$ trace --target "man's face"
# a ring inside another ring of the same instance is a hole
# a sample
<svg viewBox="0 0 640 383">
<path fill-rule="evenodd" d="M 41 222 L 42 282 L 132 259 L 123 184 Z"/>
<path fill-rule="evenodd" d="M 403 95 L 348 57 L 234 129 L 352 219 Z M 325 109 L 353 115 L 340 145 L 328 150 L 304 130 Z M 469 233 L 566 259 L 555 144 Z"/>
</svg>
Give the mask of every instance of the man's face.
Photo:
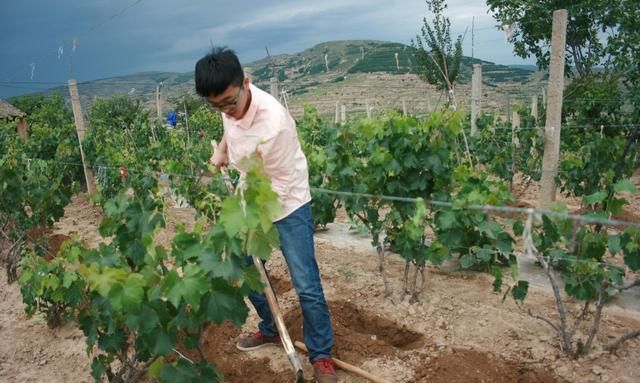
<svg viewBox="0 0 640 383">
<path fill-rule="evenodd" d="M 249 99 L 248 94 L 248 90 L 249 82 L 247 78 L 245 78 L 241 86 L 229 85 L 225 90 L 225 91 L 217 95 L 211 95 L 207 97 L 207 100 L 212 107 L 235 119 L 239 119 L 242 118 L 246 110 L 247 103 Z"/>
</svg>

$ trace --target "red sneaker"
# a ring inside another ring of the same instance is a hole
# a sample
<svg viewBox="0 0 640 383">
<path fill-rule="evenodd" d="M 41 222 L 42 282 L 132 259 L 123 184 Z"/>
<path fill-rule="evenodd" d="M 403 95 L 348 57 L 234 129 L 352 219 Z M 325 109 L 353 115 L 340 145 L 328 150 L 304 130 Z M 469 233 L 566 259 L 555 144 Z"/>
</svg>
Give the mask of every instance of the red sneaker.
<svg viewBox="0 0 640 383">
<path fill-rule="evenodd" d="M 337 383 L 337 378 L 333 359 L 329 358 L 322 358 L 313 362 L 314 373 L 317 383 Z"/>
<path fill-rule="evenodd" d="M 252 335 L 239 338 L 236 345 L 237 348 L 242 351 L 249 351 L 258 349 L 266 346 L 273 345 L 280 345 L 282 344 L 280 336 L 264 336 L 259 330 L 256 333 Z"/>
</svg>

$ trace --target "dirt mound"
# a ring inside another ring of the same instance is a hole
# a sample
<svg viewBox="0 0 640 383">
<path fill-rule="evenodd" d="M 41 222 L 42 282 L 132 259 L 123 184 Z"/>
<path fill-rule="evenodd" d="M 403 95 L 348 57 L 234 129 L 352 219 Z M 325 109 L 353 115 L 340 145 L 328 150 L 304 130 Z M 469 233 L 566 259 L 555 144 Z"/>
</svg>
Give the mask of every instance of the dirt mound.
<svg viewBox="0 0 640 383">
<path fill-rule="evenodd" d="M 511 383 L 515 382 L 522 383 L 553 383 L 562 382 L 546 370 L 529 368 L 520 363 L 502 359 L 489 353 L 472 350 L 453 348 L 419 365 L 415 373 L 416 382 L 443 383 Z"/>
<path fill-rule="evenodd" d="M 413 331 L 372 313 L 346 301 L 330 301 L 329 303 L 335 336 L 334 354 L 338 358 L 351 363 L 357 364 L 369 358 L 390 356 L 402 351 L 421 347 L 426 343 L 423 335 Z M 292 310 L 285 315 L 285 321 L 293 339 L 303 341 L 302 329 L 303 325 L 302 314 L 300 310 Z"/>
<path fill-rule="evenodd" d="M 293 289 L 292 283 L 287 273 L 287 275 L 283 277 L 278 276 L 269 274 L 269 278 L 276 297 L 280 297 L 289 291 Z"/>
<path fill-rule="evenodd" d="M 255 382 L 268 383 L 291 382 L 291 374 L 276 373 L 269 366 L 269 359 L 265 358 L 245 360 L 242 352 L 236 349 L 235 345 L 237 338 L 241 333 L 241 329 L 234 327 L 230 322 L 225 322 L 220 325 L 212 325 L 208 326 L 203 335 L 203 352 L 207 360 L 215 365 L 224 375 L 225 382 L 232 383 L 251 383 Z"/>
</svg>

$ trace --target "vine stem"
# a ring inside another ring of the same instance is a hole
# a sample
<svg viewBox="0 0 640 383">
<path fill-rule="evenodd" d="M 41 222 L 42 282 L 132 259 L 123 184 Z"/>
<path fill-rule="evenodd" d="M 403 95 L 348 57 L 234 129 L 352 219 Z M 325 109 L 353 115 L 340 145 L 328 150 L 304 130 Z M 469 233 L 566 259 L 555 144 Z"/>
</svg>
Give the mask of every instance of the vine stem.
<svg viewBox="0 0 640 383">
<path fill-rule="evenodd" d="M 388 279 L 387 279 L 385 267 L 384 248 L 382 242 L 380 242 L 377 247 L 377 250 L 380 264 L 379 264 L 382 275 L 385 291 L 385 298 L 390 296 L 392 295 L 392 291 L 389 285 Z"/>
<path fill-rule="evenodd" d="M 640 336 L 640 329 L 636 329 L 622 336 L 613 342 L 606 346 L 605 347 L 606 350 L 614 354 L 617 350 L 622 344 L 622 343 L 626 341 L 634 338 Z"/>
<path fill-rule="evenodd" d="M 583 353 L 586 355 L 589 351 L 593 340 L 599 329 L 601 319 L 601 315 L 602 311 L 605 301 L 605 293 L 606 283 L 607 282 L 603 281 L 600 286 L 598 298 L 596 305 L 596 310 L 594 315 L 594 319 L 592 325 L 588 338 L 585 344 Z"/>
<path fill-rule="evenodd" d="M 535 210 L 533 209 L 529 209 L 528 216 L 523 233 L 523 237 L 525 248 L 525 252 L 530 255 L 534 255 L 543 267 L 543 269 L 549 280 L 555 297 L 556 308 L 560 317 L 560 326 L 553 326 L 558 332 L 561 337 L 563 350 L 567 353 L 572 354 L 572 342 L 571 337 L 567 330 L 566 308 L 560 294 L 559 286 L 555 274 L 544 257 L 535 247 L 532 236 L 532 229 Z M 547 323 L 551 324 L 551 322 L 547 320 Z"/>
</svg>

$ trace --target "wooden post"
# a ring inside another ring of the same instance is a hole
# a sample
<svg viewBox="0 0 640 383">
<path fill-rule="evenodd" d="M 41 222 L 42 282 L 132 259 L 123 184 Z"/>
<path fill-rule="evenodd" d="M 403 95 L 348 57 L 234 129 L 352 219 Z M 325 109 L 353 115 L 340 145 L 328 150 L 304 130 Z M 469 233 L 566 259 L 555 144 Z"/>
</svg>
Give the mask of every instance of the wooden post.
<svg viewBox="0 0 640 383">
<path fill-rule="evenodd" d="M 278 99 L 279 98 L 279 94 L 277 78 L 278 77 L 272 76 L 270 80 L 270 93 L 274 98 Z"/>
<path fill-rule="evenodd" d="M 515 131 L 519 130 L 521 126 L 521 122 L 519 114 L 517 111 L 513 111 L 512 114 L 512 124 Z"/>
<path fill-rule="evenodd" d="M 161 91 L 162 83 L 156 87 L 156 100 L 157 116 L 160 121 L 162 121 L 162 117 L 161 98 Z"/>
<path fill-rule="evenodd" d="M 340 115 L 339 112 L 339 103 L 340 102 L 336 101 L 335 110 L 335 124 L 338 124 Z"/>
<path fill-rule="evenodd" d="M 543 162 L 541 180 L 540 208 L 547 209 L 555 199 L 556 189 L 555 179 L 558 169 L 560 145 L 562 103 L 564 83 L 565 49 L 568 10 L 563 9 L 554 11 L 553 18 L 549 76 L 547 98 L 546 117 Z"/>
<path fill-rule="evenodd" d="M 326 72 L 329 72 L 328 58 L 328 54 L 326 54 L 324 55 L 324 59 L 326 70 Z"/>
<path fill-rule="evenodd" d="M 187 145 L 190 145 L 190 139 L 189 122 L 189 118 L 188 111 L 186 105 L 186 99 L 183 95 L 183 104 L 185 116 L 185 123 L 187 139 Z"/>
<path fill-rule="evenodd" d="M 368 100 L 366 103 L 366 114 L 368 119 L 372 118 L 371 117 L 371 111 L 370 106 Z"/>
<path fill-rule="evenodd" d="M 538 116 L 538 97 L 536 96 L 532 96 L 531 99 L 531 116 L 535 119 L 533 120 L 537 122 Z"/>
<path fill-rule="evenodd" d="M 82 143 L 85 133 L 85 129 L 80 100 L 76 80 L 70 79 L 68 82 L 70 93 L 77 135 L 79 141 L 78 141 L 85 178 L 87 186 L 87 192 L 90 194 L 95 194 L 96 190 L 94 178 L 92 172 L 89 167 L 87 167 L 85 160 Z"/>
<path fill-rule="evenodd" d="M 520 122 L 520 117 L 518 111 L 513 111 L 512 114 L 512 160 L 511 169 L 513 175 L 510 181 L 510 190 L 513 191 L 513 178 L 516 172 L 516 151 L 519 149 L 520 145 L 517 133 L 520 128 L 521 123 Z"/>
<path fill-rule="evenodd" d="M 407 116 L 407 113 L 406 102 L 404 98 L 402 100 L 402 106 L 403 116 Z"/>
<path fill-rule="evenodd" d="M 471 112 L 471 136 L 475 135 L 477 131 L 477 120 L 480 114 L 480 105 L 482 90 L 482 68 L 481 64 L 473 64 L 472 83 L 472 89 Z"/>
<path fill-rule="evenodd" d="M 346 122 L 346 107 L 345 105 L 341 105 L 341 114 L 340 119 L 342 123 Z"/>
<path fill-rule="evenodd" d="M 507 92 L 505 96 L 505 108 L 506 120 L 507 122 L 511 122 L 511 111 L 510 98 L 510 94 L 507 90 Z"/>
<path fill-rule="evenodd" d="M 28 125 L 26 117 L 20 117 L 18 120 L 16 128 L 18 133 L 19 137 L 24 140 L 28 140 Z"/>
</svg>

